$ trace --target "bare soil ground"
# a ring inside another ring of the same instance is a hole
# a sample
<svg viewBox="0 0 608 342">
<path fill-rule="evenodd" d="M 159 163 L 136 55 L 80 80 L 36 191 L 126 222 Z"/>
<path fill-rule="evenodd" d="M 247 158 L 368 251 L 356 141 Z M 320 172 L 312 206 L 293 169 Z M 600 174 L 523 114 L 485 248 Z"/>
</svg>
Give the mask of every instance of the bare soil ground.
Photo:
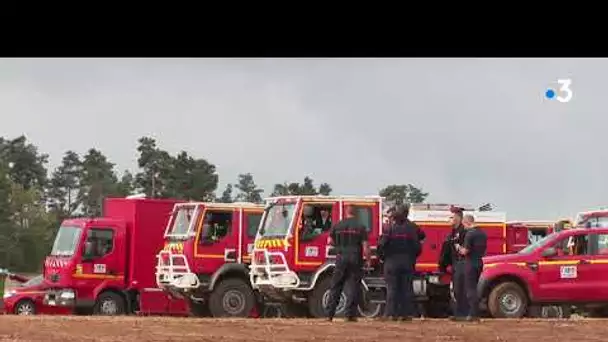
<svg viewBox="0 0 608 342">
<path fill-rule="evenodd" d="M 161 341 L 212 341 L 216 342 L 229 341 L 233 342 L 244 341 L 250 342 L 327 341 L 337 342 L 346 341 L 475 341 L 536 341 L 606 341 L 606 327 L 608 320 L 485 320 L 479 323 L 455 323 L 444 320 L 416 320 L 406 323 L 389 323 L 373 321 L 362 321 L 355 323 L 346 323 L 339 320 L 329 323 L 319 320 L 287 319 L 201 319 L 179 318 L 137 317 L 112 317 L 108 318 L 67 316 L 52 317 L 48 316 L 22 317 L 16 316 L 0 316 L 0 341 L 82 342 L 115 341 L 132 342 Z"/>
</svg>

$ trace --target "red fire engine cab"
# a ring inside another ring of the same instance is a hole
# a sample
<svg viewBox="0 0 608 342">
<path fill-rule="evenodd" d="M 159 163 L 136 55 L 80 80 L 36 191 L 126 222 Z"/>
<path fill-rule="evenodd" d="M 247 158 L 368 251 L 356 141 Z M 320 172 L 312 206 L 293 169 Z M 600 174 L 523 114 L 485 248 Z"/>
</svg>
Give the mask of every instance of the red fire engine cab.
<svg viewBox="0 0 608 342">
<path fill-rule="evenodd" d="M 344 206 L 354 206 L 357 219 L 367 228 L 372 254 L 376 251 L 377 242 L 385 221 L 387 206 L 379 196 L 282 196 L 267 199 L 265 212 L 255 240 L 250 273 L 251 283 L 267 300 L 284 302 L 306 308 L 312 317 L 323 317 L 328 298 L 330 278 L 334 265 L 331 246 L 327 245 L 328 225 L 322 224 L 323 212 L 328 212 L 333 224 L 342 219 Z M 416 266 L 418 273 L 413 285 L 418 301 L 427 305 L 427 310 L 448 312 L 450 300 L 450 279 L 438 273 L 438 261 L 442 244 L 450 230 L 451 205 L 411 205 L 410 219 L 415 222 L 425 231 L 427 238 L 423 245 L 423 251 Z M 372 269 L 363 279 L 361 287 L 363 302 L 358 311 L 363 316 L 372 317 L 381 314 L 385 296 L 385 285 L 377 258 L 372 255 Z M 488 233 L 488 255 L 506 253 L 506 218 L 504 213 L 470 211 L 476 218 L 476 223 Z M 303 221 L 310 218 L 315 224 L 312 232 L 304 230 Z M 343 314 L 345 295 L 343 292 L 336 314 Z"/>
<path fill-rule="evenodd" d="M 156 280 L 159 287 L 188 301 L 192 315 L 203 316 L 209 314 L 215 317 L 229 316 L 236 317 L 247 317 L 257 310 L 258 299 L 250 284 L 247 265 L 250 261 L 250 254 L 263 211 L 263 205 L 251 203 L 224 203 L 192 202 L 176 204 L 165 233 L 165 246 L 157 255 Z"/>
<path fill-rule="evenodd" d="M 575 222 L 576 227 L 589 228 L 608 228 L 608 209 L 602 208 L 600 209 L 587 211 L 578 213 L 575 218 Z"/>
<path fill-rule="evenodd" d="M 42 304 L 52 307 L 70 308 L 79 313 L 91 313 L 103 315 L 117 315 L 129 313 L 154 314 L 172 314 L 187 315 L 188 311 L 185 301 L 173 301 L 156 286 L 153 271 L 156 263 L 155 258 L 156 253 L 163 245 L 163 232 L 173 207 L 177 200 L 168 200 L 133 198 L 108 198 L 103 202 L 103 217 L 64 219 L 57 233 L 50 255 L 45 258 L 43 273 L 47 288 Z"/>
</svg>

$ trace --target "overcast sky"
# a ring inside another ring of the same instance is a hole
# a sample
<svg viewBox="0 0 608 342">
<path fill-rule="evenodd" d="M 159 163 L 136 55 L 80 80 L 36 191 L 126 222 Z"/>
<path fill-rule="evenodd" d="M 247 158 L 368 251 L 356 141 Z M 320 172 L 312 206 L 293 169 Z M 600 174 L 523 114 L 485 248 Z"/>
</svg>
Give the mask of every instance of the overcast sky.
<svg viewBox="0 0 608 342">
<path fill-rule="evenodd" d="M 608 204 L 606 199 L 608 160 L 606 156 L 608 117 L 601 93 L 608 77 L 608 60 L 596 59 L 359 59 L 166 59 L 39 59 L 0 60 L 0 136 L 13 137 L 23 134 L 49 156 L 54 168 L 68 148 L 83 154 L 90 147 L 101 149 L 120 170 L 136 168 L 136 140 L 145 134 L 155 137 L 161 147 L 173 153 L 183 149 L 216 165 L 220 175 L 220 190 L 240 173 L 251 172 L 268 195 L 275 182 L 300 181 L 307 173 L 317 182 L 330 182 L 336 194 L 376 194 L 385 184 L 412 183 L 431 193 L 428 202 L 493 203 L 511 219 L 552 219 L 562 216 L 572 216 L 579 210 Z M 557 78 L 572 78 L 573 100 L 567 104 L 544 99 L 546 88 L 557 87 Z"/>
</svg>

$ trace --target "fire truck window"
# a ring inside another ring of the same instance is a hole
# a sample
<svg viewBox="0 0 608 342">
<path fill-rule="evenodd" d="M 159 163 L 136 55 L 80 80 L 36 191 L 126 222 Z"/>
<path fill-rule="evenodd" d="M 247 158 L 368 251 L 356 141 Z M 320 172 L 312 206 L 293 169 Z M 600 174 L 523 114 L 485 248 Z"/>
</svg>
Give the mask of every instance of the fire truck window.
<svg viewBox="0 0 608 342">
<path fill-rule="evenodd" d="M 604 255 L 608 255 L 608 234 L 598 234 L 597 239 L 597 246 L 598 246 L 597 250 L 597 254 Z"/>
<path fill-rule="evenodd" d="M 257 231 L 259 227 L 262 215 L 261 213 L 248 213 L 246 214 L 247 220 L 247 236 L 250 238 L 255 238 Z"/>
<path fill-rule="evenodd" d="M 219 241 L 230 233 L 231 233 L 232 223 L 232 212 L 206 212 L 205 218 L 203 222 L 203 226 L 201 232 L 202 237 L 201 242 L 205 242 L 210 243 Z"/>
<path fill-rule="evenodd" d="M 373 223 L 373 212 L 371 207 L 364 206 L 358 207 L 356 206 L 354 207 L 355 211 L 355 216 L 358 222 L 365 226 L 366 230 L 369 232 L 371 231 Z"/>
<path fill-rule="evenodd" d="M 325 204 L 306 204 L 303 211 L 302 218 L 302 222 L 300 234 L 301 234 L 301 240 L 305 241 L 313 239 L 325 232 L 329 231 L 332 225 L 331 217 L 332 213 L 332 206 Z"/>
<path fill-rule="evenodd" d="M 85 242 L 85 249 L 89 255 L 93 258 L 99 258 L 104 256 L 110 253 L 113 249 L 113 245 L 114 231 L 110 229 L 98 228 L 94 228 L 89 230 L 87 234 L 87 238 Z"/>
<path fill-rule="evenodd" d="M 569 256 L 584 255 L 590 254 L 589 245 L 589 238 L 588 233 L 584 235 L 577 235 L 564 239 L 558 243 L 558 250 L 562 252 L 559 255 Z"/>
</svg>

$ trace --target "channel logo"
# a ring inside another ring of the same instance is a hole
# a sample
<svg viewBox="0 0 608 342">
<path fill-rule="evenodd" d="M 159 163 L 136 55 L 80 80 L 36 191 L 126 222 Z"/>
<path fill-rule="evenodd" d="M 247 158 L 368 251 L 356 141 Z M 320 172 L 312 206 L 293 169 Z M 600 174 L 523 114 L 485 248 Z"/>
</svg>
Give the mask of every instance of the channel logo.
<svg viewBox="0 0 608 342">
<path fill-rule="evenodd" d="M 573 94 L 571 87 L 572 83 L 571 79 L 558 79 L 557 82 L 559 86 L 557 91 L 552 88 L 548 88 L 545 93 L 545 97 L 550 100 L 555 99 L 562 103 L 566 103 L 572 100 Z"/>
</svg>

